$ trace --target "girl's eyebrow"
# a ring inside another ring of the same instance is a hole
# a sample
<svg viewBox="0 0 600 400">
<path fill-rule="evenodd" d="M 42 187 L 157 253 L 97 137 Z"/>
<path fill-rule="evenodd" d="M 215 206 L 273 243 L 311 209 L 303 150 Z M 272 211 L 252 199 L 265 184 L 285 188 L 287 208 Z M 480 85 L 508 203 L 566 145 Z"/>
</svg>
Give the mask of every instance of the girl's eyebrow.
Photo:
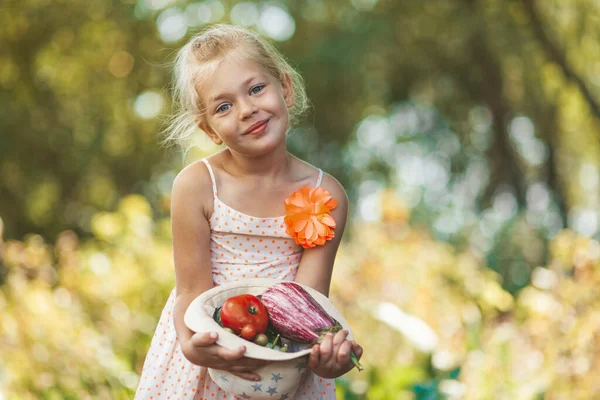
<svg viewBox="0 0 600 400">
<path fill-rule="evenodd" d="M 225 92 L 223 93 L 221 93 L 214 97 L 213 96 L 212 103 L 217 102 L 223 99 L 224 98 L 228 97 L 232 94 Z M 253 76 L 244 81 L 241 86 L 244 87 L 248 85 L 249 83 L 258 78 L 257 76 Z"/>
</svg>

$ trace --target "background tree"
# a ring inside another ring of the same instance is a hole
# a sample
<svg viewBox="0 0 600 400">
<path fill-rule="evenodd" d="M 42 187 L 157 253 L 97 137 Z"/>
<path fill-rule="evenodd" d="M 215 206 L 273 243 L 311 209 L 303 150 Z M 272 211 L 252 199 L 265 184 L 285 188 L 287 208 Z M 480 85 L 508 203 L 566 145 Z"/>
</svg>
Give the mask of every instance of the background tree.
<svg viewBox="0 0 600 400">
<path fill-rule="evenodd" d="M 339 305 L 353 311 L 357 302 L 375 307 L 385 299 L 437 332 L 448 332 L 432 350 L 425 350 L 400 328 L 367 311 L 351 318 L 359 337 L 375 333 L 366 340 L 393 368 L 367 360 L 373 373 L 338 381 L 339 391 L 349 398 L 430 398 L 459 396 L 473 400 L 503 392 L 511 399 L 599 397 L 592 375 L 599 358 L 594 337 L 599 302 L 594 290 L 600 256 L 600 99 L 598 25 L 600 10 L 593 0 L 431 0 L 424 2 L 381 0 L 226 1 L 122 0 L 7 1 L 2 4 L 0 16 L 0 306 L 0 353 L 11 355 L 0 363 L 0 385 L 19 398 L 127 398 L 132 393 L 159 310 L 173 284 L 168 216 L 171 183 L 183 165 L 218 150 L 198 132 L 186 150 L 160 147 L 158 134 L 169 114 L 170 63 L 179 47 L 197 30 L 213 22 L 230 22 L 247 26 L 272 39 L 304 76 L 313 106 L 305 121 L 289 133 L 290 150 L 338 177 L 350 192 L 353 213 L 334 279 L 333 297 Z M 372 288 L 358 297 L 351 289 L 358 284 Z M 82 377 L 80 366 L 100 361 Z M 403 290 L 404 298 L 385 297 Z M 496 374 L 499 361 L 505 373 Z"/>
</svg>

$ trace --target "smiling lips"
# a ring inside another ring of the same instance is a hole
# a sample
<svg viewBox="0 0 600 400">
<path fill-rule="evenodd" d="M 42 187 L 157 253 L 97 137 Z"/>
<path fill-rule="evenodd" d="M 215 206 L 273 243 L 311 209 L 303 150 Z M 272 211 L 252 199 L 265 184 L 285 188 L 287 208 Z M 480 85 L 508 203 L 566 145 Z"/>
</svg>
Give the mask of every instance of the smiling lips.
<svg viewBox="0 0 600 400">
<path fill-rule="evenodd" d="M 266 128 L 269 121 L 269 119 L 267 119 L 255 123 L 248 128 L 244 133 L 244 135 L 256 135 L 262 133 Z"/>
</svg>

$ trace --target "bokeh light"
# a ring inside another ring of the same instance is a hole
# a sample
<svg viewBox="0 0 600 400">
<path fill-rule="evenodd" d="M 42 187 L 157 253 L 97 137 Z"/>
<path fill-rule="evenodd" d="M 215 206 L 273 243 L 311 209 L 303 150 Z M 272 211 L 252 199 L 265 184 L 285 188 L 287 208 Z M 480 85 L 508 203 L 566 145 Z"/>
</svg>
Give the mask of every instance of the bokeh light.
<svg viewBox="0 0 600 400">
<path fill-rule="evenodd" d="M 114 54 L 111 58 L 109 62 L 108 69 L 115 77 L 119 78 L 123 78 L 127 76 L 132 70 L 134 65 L 134 60 L 133 56 L 129 53 L 125 51 L 121 51 Z"/>
<path fill-rule="evenodd" d="M 568 219 L 568 225 L 574 230 L 586 236 L 593 236 L 598 230 L 598 212 L 593 209 L 579 207 L 575 207 L 569 212 Z"/>
<path fill-rule="evenodd" d="M 203 2 L 198 3 L 193 3 L 188 5 L 185 10 L 185 18 L 188 26 L 193 27 L 197 27 L 210 22 L 213 16 L 212 14 L 211 7 L 207 4 Z"/>
<path fill-rule="evenodd" d="M 281 6 L 272 4 L 268 4 L 261 7 L 260 14 L 258 21 L 258 27 L 260 31 L 267 36 L 277 41 L 285 41 L 291 39 L 296 30 L 294 18 Z"/>
<path fill-rule="evenodd" d="M 146 91 L 138 96 L 135 100 L 134 105 L 134 110 L 136 114 L 140 117 L 144 119 L 149 119 L 158 116 L 162 109 L 163 109 L 164 103 L 163 97 L 158 93 L 153 91 Z"/>
<path fill-rule="evenodd" d="M 141 0 L 144 4 L 145 7 L 151 10 L 161 10 L 171 5 L 176 2 L 173 0 Z"/>
<path fill-rule="evenodd" d="M 234 5 L 231 10 L 230 15 L 231 20 L 234 24 L 241 25 L 247 27 L 253 26 L 258 22 L 259 14 L 259 9 L 256 3 L 250 2 L 241 2 Z"/>
<path fill-rule="evenodd" d="M 157 26 L 161 39 L 166 43 L 172 43 L 181 40 L 187 32 L 187 25 L 186 16 L 178 7 L 173 7 L 162 11 L 157 19 Z"/>
<path fill-rule="evenodd" d="M 377 4 L 378 0 L 351 0 L 352 5 L 358 10 L 361 11 L 366 11 L 370 10 Z"/>
</svg>

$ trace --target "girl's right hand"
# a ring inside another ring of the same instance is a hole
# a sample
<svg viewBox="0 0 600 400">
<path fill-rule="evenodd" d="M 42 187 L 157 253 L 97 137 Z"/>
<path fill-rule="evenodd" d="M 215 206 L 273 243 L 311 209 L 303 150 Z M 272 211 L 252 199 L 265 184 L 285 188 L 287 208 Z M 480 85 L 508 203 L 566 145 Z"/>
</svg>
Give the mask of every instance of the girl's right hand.
<svg viewBox="0 0 600 400">
<path fill-rule="evenodd" d="M 187 341 L 182 344 L 182 351 L 185 357 L 192 363 L 196 365 L 227 371 L 243 379 L 254 381 L 260 380 L 260 376 L 252 372 L 270 363 L 269 361 L 243 357 L 246 350 L 245 346 L 241 346 L 237 349 L 231 350 L 216 344 L 218 337 L 218 333 L 214 332 L 206 333 L 196 333 Z"/>
</svg>

